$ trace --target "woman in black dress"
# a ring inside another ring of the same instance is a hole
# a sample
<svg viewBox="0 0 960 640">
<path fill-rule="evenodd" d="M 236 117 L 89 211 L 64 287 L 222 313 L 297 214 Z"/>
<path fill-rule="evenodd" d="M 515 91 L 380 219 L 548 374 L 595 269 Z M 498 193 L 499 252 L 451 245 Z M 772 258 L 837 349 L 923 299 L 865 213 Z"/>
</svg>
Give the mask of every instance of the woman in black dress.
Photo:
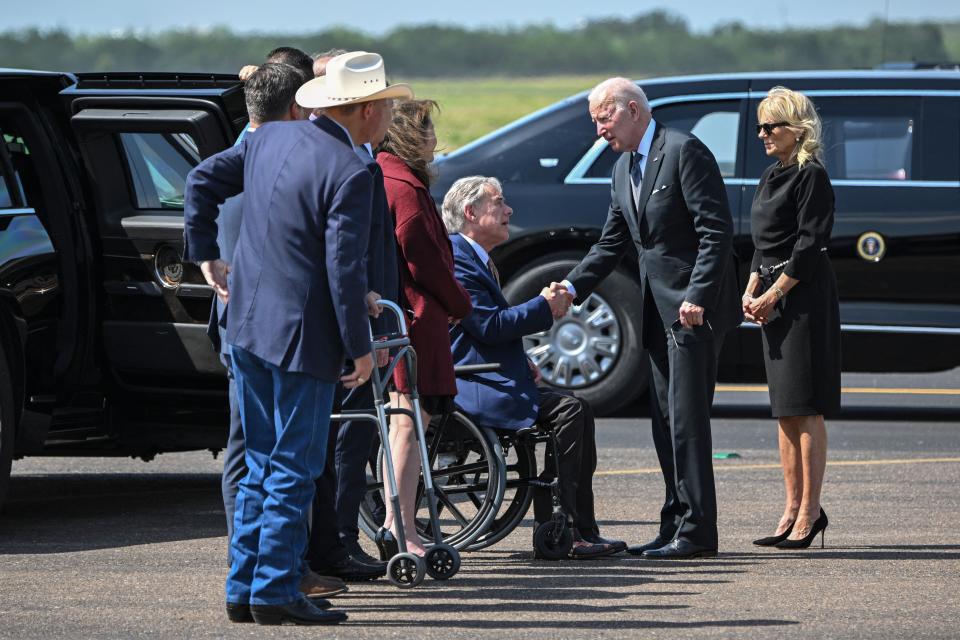
<svg viewBox="0 0 960 640">
<path fill-rule="evenodd" d="M 786 491 L 785 509 L 773 536 L 753 541 L 756 545 L 784 548 L 806 548 L 825 529 L 829 520 L 819 503 L 826 462 L 827 435 L 824 418 L 836 415 L 840 407 L 840 325 L 836 279 L 826 251 L 833 225 L 834 197 L 829 178 L 821 162 L 821 123 L 812 102 L 804 94 L 776 86 L 759 105 L 757 132 L 767 154 L 778 160 L 762 174 L 751 208 L 752 235 L 755 248 L 751 275 L 742 300 L 745 317 L 762 325 L 764 357 L 773 416 L 778 419 L 780 455 Z"/>
</svg>

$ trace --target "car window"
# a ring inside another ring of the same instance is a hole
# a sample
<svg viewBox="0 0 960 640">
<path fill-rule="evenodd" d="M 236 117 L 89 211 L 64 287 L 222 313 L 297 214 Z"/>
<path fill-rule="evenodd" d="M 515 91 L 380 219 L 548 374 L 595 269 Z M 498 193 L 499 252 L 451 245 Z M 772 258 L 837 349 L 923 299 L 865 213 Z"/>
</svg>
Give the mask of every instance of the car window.
<svg viewBox="0 0 960 640">
<path fill-rule="evenodd" d="M 13 207 L 13 200 L 7 184 L 9 178 L 6 173 L 2 164 L 0 164 L 0 208 L 9 208 Z"/>
<path fill-rule="evenodd" d="M 0 119 L 0 131 L 2 131 L 2 140 L 5 147 L 7 159 L 0 158 L 0 207 L 10 208 L 15 205 L 17 198 L 15 194 L 19 195 L 20 206 L 33 207 L 39 207 L 41 191 L 37 174 L 29 147 L 12 120 L 8 121 Z M 9 159 L 9 166 L 5 163 Z"/>
<path fill-rule="evenodd" d="M 669 127 L 691 132 L 701 140 L 710 150 L 716 159 L 723 177 L 732 177 L 736 176 L 736 164 L 740 123 L 740 101 L 710 101 L 662 105 L 654 109 L 654 117 L 659 123 Z M 611 178 L 613 167 L 619 156 L 607 146 L 583 175 L 588 178 Z"/>
<path fill-rule="evenodd" d="M 917 144 L 919 132 L 919 99 L 863 95 L 839 97 L 813 97 L 822 125 L 822 144 L 823 162 L 832 180 L 902 181 L 919 179 L 917 172 Z M 757 138 L 748 148 L 748 177 L 758 177 L 774 160 L 765 155 L 761 142 Z M 755 103 L 751 112 L 756 113 Z"/>
<path fill-rule="evenodd" d="M 195 141 L 188 134 L 131 133 L 120 133 L 119 137 L 124 151 L 136 208 L 141 209 L 156 209 L 183 210 L 184 191 L 187 174 L 200 160 Z"/>
</svg>

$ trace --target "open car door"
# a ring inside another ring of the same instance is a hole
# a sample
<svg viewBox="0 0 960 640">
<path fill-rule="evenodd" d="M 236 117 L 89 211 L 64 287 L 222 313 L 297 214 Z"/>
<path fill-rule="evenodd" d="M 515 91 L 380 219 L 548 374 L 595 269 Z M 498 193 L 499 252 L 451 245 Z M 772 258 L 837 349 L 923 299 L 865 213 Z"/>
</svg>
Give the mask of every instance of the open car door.
<svg viewBox="0 0 960 640">
<path fill-rule="evenodd" d="M 223 368 L 206 335 L 212 292 L 195 265 L 182 263 L 183 235 L 183 196 L 187 173 L 204 158 L 229 146 L 244 123 L 242 88 L 234 76 L 138 76 L 117 73 L 113 76 L 80 76 L 80 81 L 61 95 L 70 102 L 71 121 L 93 189 L 102 273 L 101 331 L 107 364 L 121 385 L 132 389 L 197 394 L 223 390 Z"/>
</svg>

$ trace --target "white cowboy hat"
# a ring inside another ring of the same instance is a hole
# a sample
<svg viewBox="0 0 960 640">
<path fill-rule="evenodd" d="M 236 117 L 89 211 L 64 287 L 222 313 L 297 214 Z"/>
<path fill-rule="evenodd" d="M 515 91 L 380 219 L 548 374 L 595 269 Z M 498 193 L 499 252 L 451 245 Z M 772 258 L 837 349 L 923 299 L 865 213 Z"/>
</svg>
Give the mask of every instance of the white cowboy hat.
<svg viewBox="0 0 960 640">
<path fill-rule="evenodd" d="M 333 58 L 327 63 L 325 76 L 315 78 L 302 85 L 296 94 L 296 101 L 301 107 L 313 109 L 347 105 L 354 103 L 393 98 L 413 98 L 413 92 L 407 84 L 394 84 L 387 87 L 383 59 L 379 54 L 360 51 L 354 51 Z"/>
</svg>

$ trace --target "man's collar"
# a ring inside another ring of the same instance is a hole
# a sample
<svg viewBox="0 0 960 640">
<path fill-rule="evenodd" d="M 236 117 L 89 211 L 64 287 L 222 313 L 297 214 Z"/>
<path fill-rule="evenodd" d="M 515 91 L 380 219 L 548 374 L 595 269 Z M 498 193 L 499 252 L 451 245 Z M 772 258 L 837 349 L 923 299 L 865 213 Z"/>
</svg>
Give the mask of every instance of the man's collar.
<svg viewBox="0 0 960 640">
<path fill-rule="evenodd" d="M 356 146 L 353 142 L 352 137 L 346 127 L 341 124 L 332 118 L 328 116 L 324 115 L 325 116 L 319 116 L 334 124 L 342 130 L 346 136 L 349 142 L 350 146 L 355 148 Z"/>
<path fill-rule="evenodd" d="M 465 239 L 470 245 L 472 247 L 482 263 L 482 264 L 487 265 L 489 261 L 489 254 L 476 241 L 461 232 L 459 235 Z"/>
<path fill-rule="evenodd" d="M 636 151 L 646 158 L 649 155 L 653 140 L 656 126 L 656 122 L 652 117 L 641 140 Z"/>
</svg>

